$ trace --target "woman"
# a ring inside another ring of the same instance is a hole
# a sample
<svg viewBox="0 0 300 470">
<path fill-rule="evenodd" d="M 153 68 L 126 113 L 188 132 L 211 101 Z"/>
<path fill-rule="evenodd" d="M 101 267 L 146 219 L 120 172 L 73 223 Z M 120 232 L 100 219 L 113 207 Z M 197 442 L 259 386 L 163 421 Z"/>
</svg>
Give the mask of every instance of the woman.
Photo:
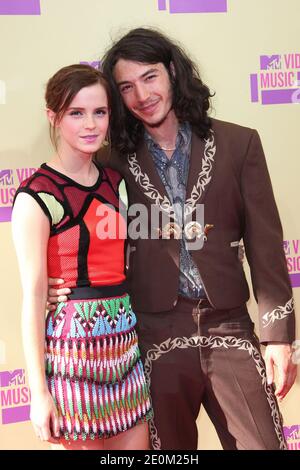
<svg viewBox="0 0 300 470">
<path fill-rule="evenodd" d="M 70 65 L 59 70 L 48 82 L 45 96 L 52 140 L 56 151 L 54 157 L 46 164 L 42 164 L 36 173 L 22 183 L 16 194 L 12 219 L 13 236 L 18 259 L 23 289 L 22 327 L 24 348 L 31 391 L 31 417 L 36 434 L 43 440 L 66 449 L 148 449 L 148 430 L 147 421 L 152 413 L 135 331 L 136 317 L 131 307 L 124 276 L 124 245 L 126 222 L 121 213 L 118 189 L 121 177 L 116 171 L 100 168 L 93 160 L 94 153 L 104 144 L 108 132 L 110 107 L 108 86 L 100 72 L 86 65 Z M 72 289 L 72 294 L 67 302 L 60 302 L 55 311 L 49 312 L 45 322 L 48 276 L 65 280 L 64 286 Z M 104 233 L 104 221 L 113 222 L 114 233 Z"/>
</svg>

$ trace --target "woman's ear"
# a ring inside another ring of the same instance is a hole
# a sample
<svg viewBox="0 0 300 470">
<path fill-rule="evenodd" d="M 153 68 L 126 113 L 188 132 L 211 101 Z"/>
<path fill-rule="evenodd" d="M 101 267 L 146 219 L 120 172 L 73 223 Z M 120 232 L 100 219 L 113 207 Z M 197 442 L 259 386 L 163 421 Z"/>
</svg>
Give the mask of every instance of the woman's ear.
<svg viewBox="0 0 300 470">
<path fill-rule="evenodd" d="M 53 128 L 55 123 L 55 119 L 56 113 L 55 112 L 48 108 L 46 108 L 46 111 L 47 117 L 52 127 L 53 125 Z"/>
</svg>

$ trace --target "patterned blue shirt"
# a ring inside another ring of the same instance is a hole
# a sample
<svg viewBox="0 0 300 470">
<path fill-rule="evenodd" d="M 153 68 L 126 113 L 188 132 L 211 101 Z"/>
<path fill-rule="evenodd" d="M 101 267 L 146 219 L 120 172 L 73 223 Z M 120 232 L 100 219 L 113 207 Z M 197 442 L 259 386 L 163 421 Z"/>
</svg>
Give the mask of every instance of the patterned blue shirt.
<svg viewBox="0 0 300 470">
<path fill-rule="evenodd" d="M 176 148 L 171 158 L 169 159 L 159 145 L 158 146 L 146 130 L 145 133 L 145 139 L 148 149 L 152 156 L 157 170 L 175 211 L 177 220 L 182 224 L 182 219 L 184 211 L 184 206 L 186 198 L 186 188 L 189 169 L 189 164 L 191 149 L 191 144 L 192 132 L 189 123 L 184 123 L 180 126 L 176 140 Z M 203 287 L 201 277 L 199 271 L 186 247 L 186 241 L 183 236 L 180 240 L 180 255 L 179 294 L 191 298 L 201 298 L 206 297 Z"/>
</svg>

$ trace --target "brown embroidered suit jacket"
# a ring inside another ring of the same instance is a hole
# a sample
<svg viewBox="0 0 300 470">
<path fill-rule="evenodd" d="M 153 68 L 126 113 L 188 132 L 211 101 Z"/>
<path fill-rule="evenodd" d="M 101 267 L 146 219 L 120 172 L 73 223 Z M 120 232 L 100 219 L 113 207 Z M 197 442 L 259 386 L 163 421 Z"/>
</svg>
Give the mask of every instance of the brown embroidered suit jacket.
<svg viewBox="0 0 300 470">
<path fill-rule="evenodd" d="M 193 132 L 187 191 L 187 202 L 193 207 L 193 201 L 204 205 L 204 222 L 213 226 L 202 249 L 191 252 L 200 272 L 209 301 L 216 309 L 230 309 L 244 304 L 249 299 L 249 291 L 242 264 L 238 256 L 238 241 L 242 240 L 250 267 L 254 294 L 258 304 L 260 324 L 260 342 L 277 341 L 290 343 L 294 340 L 295 324 L 292 293 L 283 248 L 282 229 L 274 197 L 263 150 L 258 133 L 254 130 L 234 124 L 213 119 L 212 137 L 202 141 Z M 176 304 L 178 293 L 179 271 L 179 239 L 141 239 L 133 240 L 128 238 L 130 256 L 128 274 L 133 306 L 137 312 L 161 312 L 169 310 Z M 141 143 L 135 154 L 121 158 L 116 152 L 109 156 L 108 165 L 118 170 L 125 178 L 129 205 L 138 203 L 146 205 L 150 209 L 151 205 L 169 207 L 168 196 L 145 144 Z M 99 160 L 105 162 L 102 155 Z"/>
</svg>

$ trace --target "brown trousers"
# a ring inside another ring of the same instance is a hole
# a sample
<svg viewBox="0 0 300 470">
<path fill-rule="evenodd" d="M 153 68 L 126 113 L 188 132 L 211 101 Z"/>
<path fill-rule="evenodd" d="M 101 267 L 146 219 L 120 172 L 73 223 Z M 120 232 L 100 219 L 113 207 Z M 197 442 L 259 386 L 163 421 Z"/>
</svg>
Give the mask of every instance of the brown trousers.
<svg viewBox="0 0 300 470">
<path fill-rule="evenodd" d="M 249 316 L 246 306 L 230 310 L 215 310 L 205 301 L 198 305 L 198 302 L 179 298 L 176 306 L 170 311 L 151 314 L 137 312 L 139 341 L 146 374 L 151 393 L 154 412 L 154 417 L 150 424 L 151 441 L 153 449 L 176 450 L 196 450 L 198 439 L 196 421 L 202 403 L 215 427 L 223 448 L 227 450 L 277 450 L 286 448 L 282 427 L 282 422 L 274 392 L 274 386 L 267 386 L 265 366 L 260 351 L 259 343 L 254 331 L 254 325 Z"/>
</svg>

